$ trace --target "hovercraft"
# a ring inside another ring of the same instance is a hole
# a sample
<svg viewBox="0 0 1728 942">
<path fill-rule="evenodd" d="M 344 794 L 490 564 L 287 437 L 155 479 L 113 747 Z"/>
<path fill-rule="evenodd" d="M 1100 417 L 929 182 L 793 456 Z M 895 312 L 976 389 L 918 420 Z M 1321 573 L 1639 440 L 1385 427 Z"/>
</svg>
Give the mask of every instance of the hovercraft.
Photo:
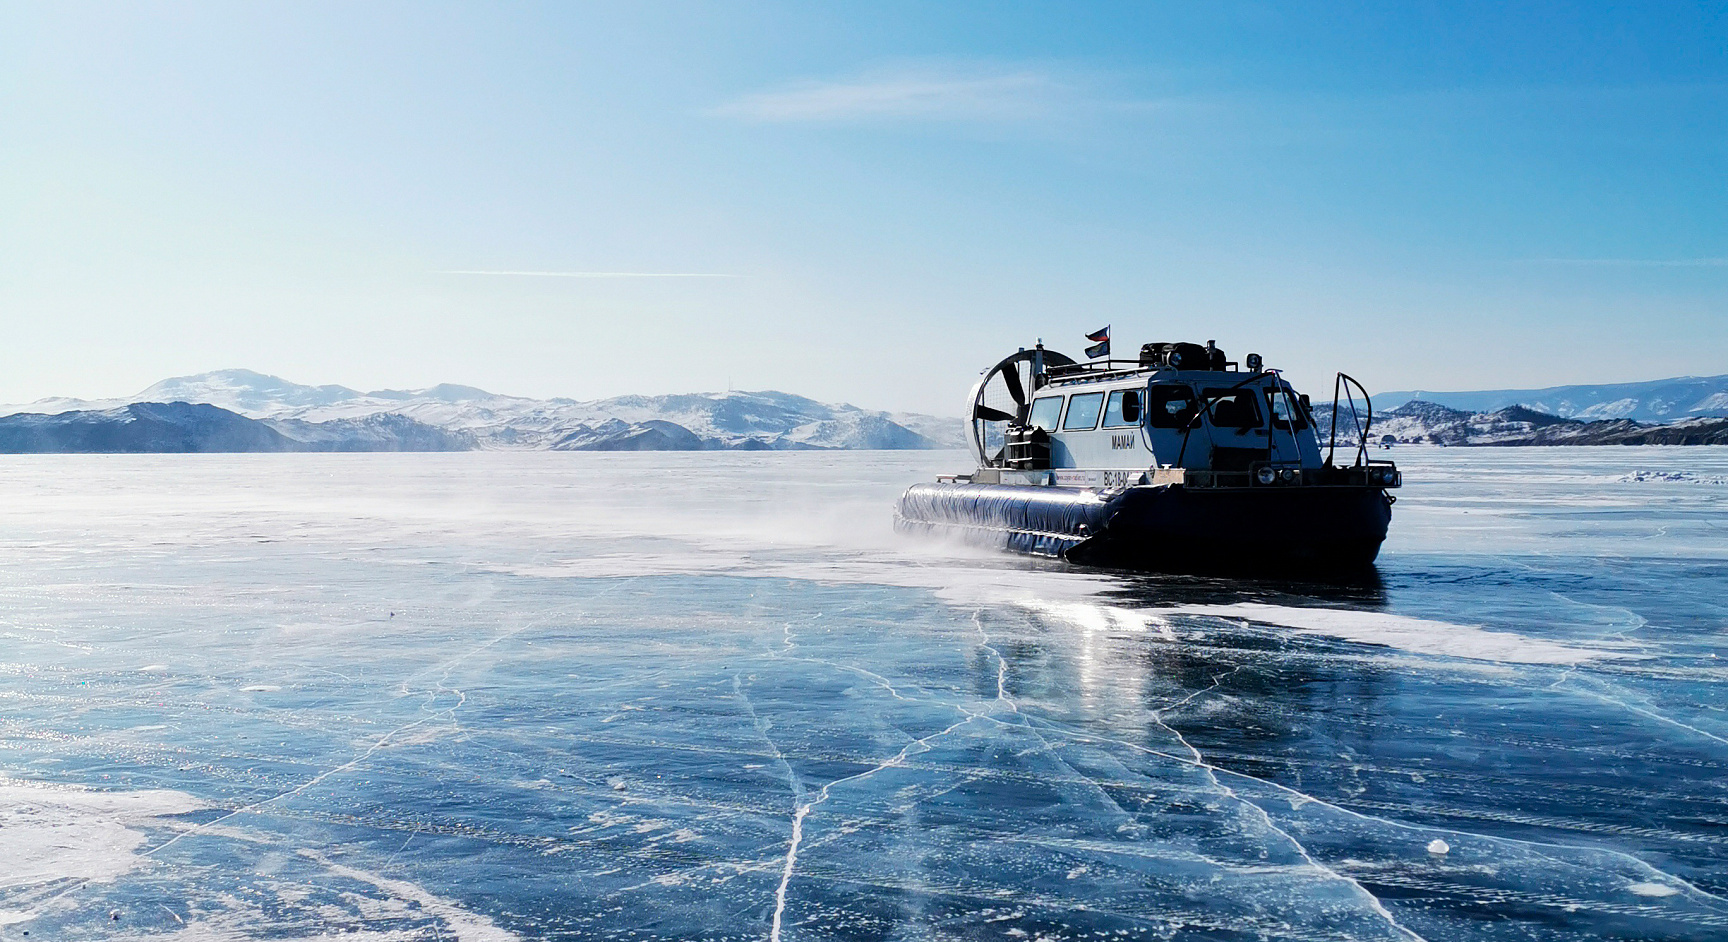
<svg viewBox="0 0 1728 942">
<path fill-rule="evenodd" d="M 977 470 L 911 486 L 898 502 L 894 526 L 902 532 L 954 537 L 975 544 L 1086 564 L 1168 571 L 1331 571 L 1361 569 L 1372 565 L 1386 536 L 1401 476 L 1393 462 L 1368 458 L 1372 405 L 1360 382 L 1337 373 L 1326 441 L 1322 444 L 1309 397 L 1298 393 L 1256 353 L 1232 362 L 1214 342 L 1144 344 L 1137 360 L 1109 360 L 1107 339 L 1100 358 L 1080 362 L 1039 344 L 1011 355 L 987 370 L 971 392 L 967 425 Z"/>
</svg>

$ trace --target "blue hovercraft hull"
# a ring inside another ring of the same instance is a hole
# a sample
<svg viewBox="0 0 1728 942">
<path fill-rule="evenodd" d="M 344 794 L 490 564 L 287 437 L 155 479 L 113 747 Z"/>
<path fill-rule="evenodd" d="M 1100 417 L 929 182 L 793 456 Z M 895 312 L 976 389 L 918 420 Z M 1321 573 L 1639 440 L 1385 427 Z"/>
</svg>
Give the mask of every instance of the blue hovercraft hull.
<svg viewBox="0 0 1728 942">
<path fill-rule="evenodd" d="M 1111 494 L 1043 485 L 915 484 L 899 499 L 895 521 L 897 531 L 958 538 L 972 544 L 1086 564 L 1165 571 L 1348 570 L 1371 566 L 1388 531 L 1392 499 L 1379 487 L 1337 487 L 1194 488 L 1179 484 L 1131 487 Z"/>
</svg>

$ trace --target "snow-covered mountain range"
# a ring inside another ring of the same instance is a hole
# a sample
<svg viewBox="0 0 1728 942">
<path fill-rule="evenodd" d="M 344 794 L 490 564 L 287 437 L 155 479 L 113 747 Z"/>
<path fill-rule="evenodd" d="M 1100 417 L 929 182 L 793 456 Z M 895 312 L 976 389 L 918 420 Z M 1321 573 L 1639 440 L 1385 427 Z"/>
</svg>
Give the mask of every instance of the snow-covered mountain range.
<svg viewBox="0 0 1728 942">
<path fill-rule="evenodd" d="M 1389 439 L 1399 443 L 1420 443 L 1454 445 L 1728 444 L 1728 418 L 1694 417 L 1666 423 L 1647 423 L 1624 419 L 1588 420 L 1562 417 L 1516 404 L 1489 412 L 1472 412 L 1414 399 L 1384 412 L 1376 412 L 1369 430 L 1370 441 L 1377 444 Z M 1330 411 L 1316 411 L 1322 443 L 1326 442 Z M 1355 435 L 1350 423 L 1340 416 L 1340 436 Z"/>
<path fill-rule="evenodd" d="M 216 406 L 178 401 L 133 403 L 112 408 L 65 411 L 50 415 L 29 412 L 0 416 L 0 453 L 147 453 L 353 451 L 462 451 L 476 447 L 472 437 L 418 423 L 404 416 L 389 414 L 311 423 L 294 420 L 256 420 Z"/>
<path fill-rule="evenodd" d="M 1700 417 L 1728 417 L 1728 375 L 1705 377 L 1683 377 L 1636 383 L 1564 386 L 1544 388 L 1451 392 L 1407 391 L 1374 393 L 1373 400 L 1376 410 L 1385 410 L 1418 400 L 1470 413 L 1490 413 L 1517 405 L 1555 416 L 1585 420 L 1628 419 L 1641 422 L 1667 422 Z"/>
<path fill-rule="evenodd" d="M 444 384 L 425 389 L 360 391 L 337 385 L 309 386 L 250 371 L 234 369 L 167 379 L 122 400 L 44 399 L 27 405 L 0 406 L 0 415 L 114 412 L 135 404 L 185 402 L 211 405 L 260 422 L 295 441 L 323 444 L 322 450 L 346 450 L 341 444 L 351 438 L 377 441 L 380 435 L 429 444 L 439 451 L 463 442 L 466 447 L 576 450 L 829 449 L 899 449 L 963 447 L 959 420 L 918 414 L 867 411 L 847 404 L 827 404 L 791 394 L 771 391 L 623 397 L 586 402 L 560 398 L 542 400 L 496 394 L 472 387 Z"/>
<path fill-rule="evenodd" d="M 491 448 L 570 450 L 743 450 L 964 448 L 961 420 L 919 414 L 877 412 L 774 391 L 619 397 L 592 401 L 514 397 L 449 383 L 418 390 L 359 390 L 337 385 L 308 386 L 256 372 L 235 369 L 167 379 L 129 397 L 111 400 L 46 399 L 25 405 L 0 406 L 0 451 L 439 451 Z M 1695 443 L 1728 441 L 1728 375 L 1613 385 L 1447 393 L 1382 393 L 1375 396 L 1374 438 L 1457 444 Z M 1323 425 L 1331 420 L 1329 403 L 1315 403 L 1316 417 Z M 175 403 L 197 405 L 198 409 L 166 408 Z"/>
</svg>

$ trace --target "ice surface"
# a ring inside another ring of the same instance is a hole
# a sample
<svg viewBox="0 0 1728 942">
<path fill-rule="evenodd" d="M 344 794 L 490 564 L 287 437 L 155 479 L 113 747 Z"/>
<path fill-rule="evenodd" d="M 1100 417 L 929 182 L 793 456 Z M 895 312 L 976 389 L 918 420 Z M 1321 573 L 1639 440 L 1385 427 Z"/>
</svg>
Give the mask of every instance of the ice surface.
<svg viewBox="0 0 1728 942">
<path fill-rule="evenodd" d="M 29 456 L 0 460 L 0 939 L 429 939 L 1503 939 L 1728 937 L 1723 628 L 1728 625 L 1724 492 L 1695 481 L 1728 475 L 1728 448 L 1404 449 L 1394 452 L 1407 474 L 1377 581 L 1331 586 L 1097 572 L 894 537 L 891 501 L 907 483 L 962 466 L 958 453 Z"/>
<path fill-rule="evenodd" d="M 1702 475 L 1694 471 L 1683 470 L 1675 471 L 1651 471 L 1639 470 L 1622 475 L 1614 480 L 1621 482 L 1676 482 L 1712 485 L 1728 485 L 1728 477 L 1718 476 Z"/>
</svg>

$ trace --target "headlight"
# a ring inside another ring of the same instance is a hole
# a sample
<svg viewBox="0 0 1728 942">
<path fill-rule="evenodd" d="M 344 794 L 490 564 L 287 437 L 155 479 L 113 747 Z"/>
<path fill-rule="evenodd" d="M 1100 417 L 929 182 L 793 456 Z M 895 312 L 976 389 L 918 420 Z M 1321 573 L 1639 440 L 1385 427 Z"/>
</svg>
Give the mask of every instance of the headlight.
<svg viewBox="0 0 1728 942">
<path fill-rule="evenodd" d="M 1294 481 L 1297 476 L 1297 472 L 1292 469 L 1284 469 L 1280 474 L 1281 479 L 1287 483 Z"/>
<path fill-rule="evenodd" d="M 1273 483 L 1275 479 L 1275 471 L 1269 467 L 1263 467 L 1258 470 L 1256 477 L 1260 484 L 1265 485 L 1269 485 Z"/>
</svg>

